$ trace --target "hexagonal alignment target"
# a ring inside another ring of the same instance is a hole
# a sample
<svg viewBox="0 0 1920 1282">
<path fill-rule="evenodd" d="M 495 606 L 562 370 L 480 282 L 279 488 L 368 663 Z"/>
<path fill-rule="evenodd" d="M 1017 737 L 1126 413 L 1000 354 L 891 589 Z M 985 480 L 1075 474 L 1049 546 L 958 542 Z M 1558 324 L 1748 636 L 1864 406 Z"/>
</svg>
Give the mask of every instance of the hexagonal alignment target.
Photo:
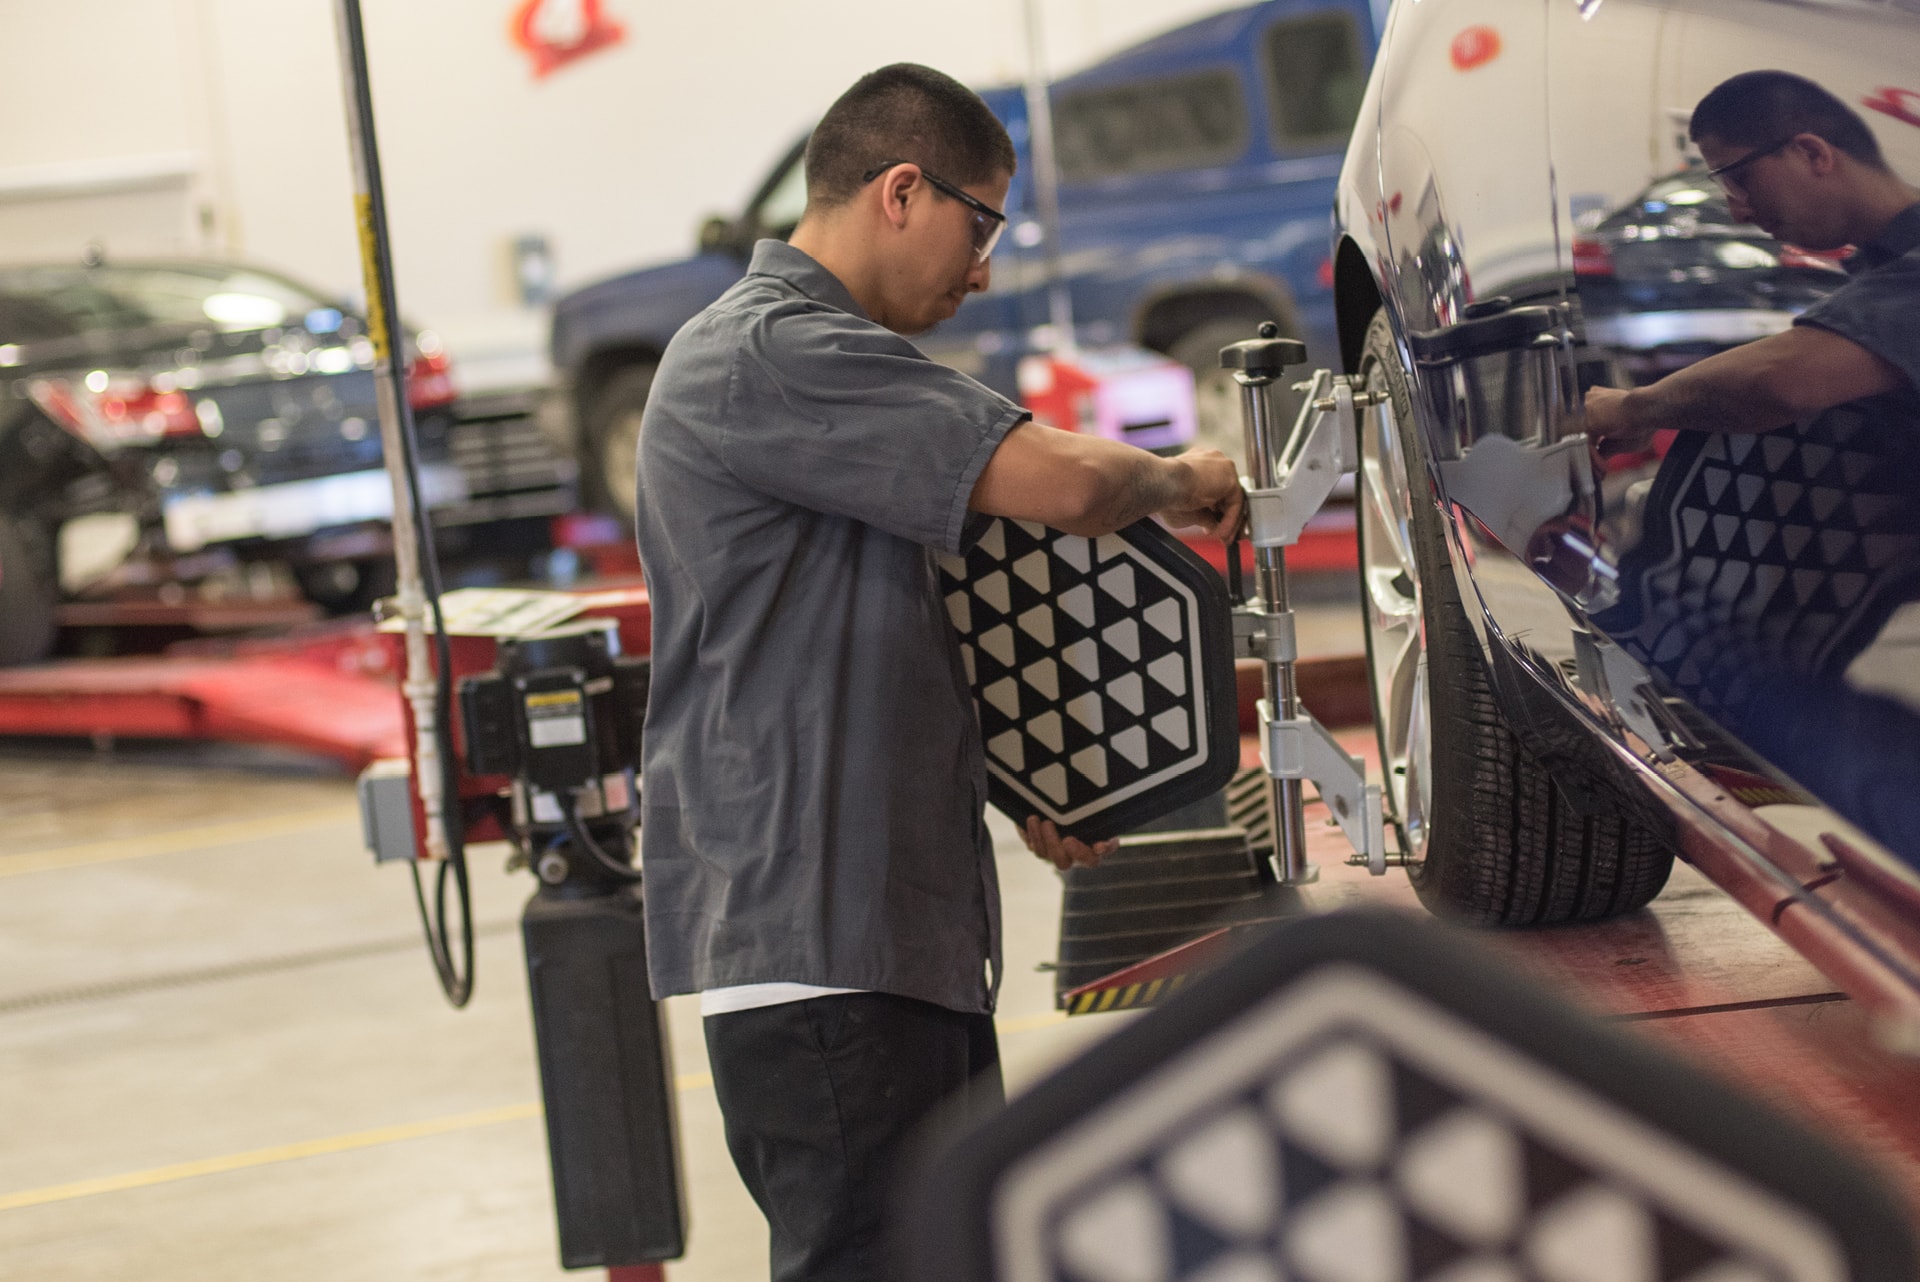
<svg viewBox="0 0 1920 1282">
<path fill-rule="evenodd" d="M 1803 1128 L 1644 1042 L 1576 1011 L 1481 952 L 1460 932 L 1408 917 L 1364 910 L 1306 918 L 1277 926 L 1230 961 L 926 1158 L 902 1222 L 916 1282 L 1892 1282 L 1917 1276 L 1913 1234 L 1900 1203 L 1876 1178 Z"/>
<path fill-rule="evenodd" d="M 1116 835 L 1223 788 L 1237 766 L 1239 751 L 1229 606 L 1218 573 L 1151 520 L 1098 539 L 1065 534 L 1034 523 L 996 520 L 965 557 L 942 558 L 941 570 L 949 615 L 957 631 L 986 746 L 991 802 L 1018 821 L 1037 813 L 1087 841 Z"/>
</svg>

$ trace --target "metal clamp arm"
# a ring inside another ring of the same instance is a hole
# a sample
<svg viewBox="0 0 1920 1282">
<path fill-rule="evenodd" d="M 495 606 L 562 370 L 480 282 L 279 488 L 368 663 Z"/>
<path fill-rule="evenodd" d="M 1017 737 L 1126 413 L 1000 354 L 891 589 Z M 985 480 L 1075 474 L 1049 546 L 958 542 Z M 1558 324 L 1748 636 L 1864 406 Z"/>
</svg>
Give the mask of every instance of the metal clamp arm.
<svg viewBox="0 0 1920 1282">
<path fill-rule="evenodd" d="M 1257 603 L 1235 611 L 1233 621 L 1235 658 L 1257 659 L 1264 662 L 1291 663 L 1298 658 L 1295 619 L 1292 611 L 1265 611 Z"/>
<path fill-rule="evenodd" d="M 1255 547 L 1285 547 L 1298 541 L 1308 521 L 1321 509 L 1343 476 L 1358 467 L 1355 408 L 1359 402 L 1373 403 L 1370 395 L 1363 393 L 1358 399 L 1348 381 L 1321 369 L 1308 386 L 1308 395 L 1275 469 L 1276 483 L 1270 488 L 1247 488 L 1250 540 Z"/>
<path fill-rule="evenodd" d="M 1261 723 L 1265 731 L 1261 747 L 1263 763 L 1273 778 L 1312 781 L 1356 853 L 1363 857 L 1373 875 L 1383 875 L 1387 865 L 1384 838 L 1382 790 L 1379 784 L 1368 782 L 1365 761 L 1347 753 L 1329 731 L 1307 712 L 1290 719 L 1276 719 L 1264 699 L 1260 705 Z"/>
</svg>

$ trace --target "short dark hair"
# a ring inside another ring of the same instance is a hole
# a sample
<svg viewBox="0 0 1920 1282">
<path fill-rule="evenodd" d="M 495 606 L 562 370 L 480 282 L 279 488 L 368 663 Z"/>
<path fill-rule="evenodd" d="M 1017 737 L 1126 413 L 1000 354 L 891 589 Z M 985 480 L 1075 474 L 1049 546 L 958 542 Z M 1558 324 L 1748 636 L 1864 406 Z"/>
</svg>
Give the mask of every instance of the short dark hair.
<svg viewBox="0 0 1920 1282">
<path fill-rule="evenodd" d="M 1812 133 L 1855 159 L 1880 170 L 1888 168 L 1878 143 L 1864 119 L 1828 90 L 1804 77 L 1780 70 L 1756 70 L 1735 75 L 1712 89 L 1693 110 L 1688 135 L 1697 142 L 1705 136 L 1733 146 L 1764 147 L 1803 133 Z"/>
<path fill-rule="evenodd" d="M 979 95 L 945 74 L 919 64 L 896 63 L 864 75 L 834 103 L 814 129 L 805 151 L 805 171 L 809 204 L 831 209 L 852 199 L 873 167 L 889 161 L 910 161 L 961 187 L 971 186 L 1016 169 L 1016 154 L 1006 129 Z"/>
</svg>

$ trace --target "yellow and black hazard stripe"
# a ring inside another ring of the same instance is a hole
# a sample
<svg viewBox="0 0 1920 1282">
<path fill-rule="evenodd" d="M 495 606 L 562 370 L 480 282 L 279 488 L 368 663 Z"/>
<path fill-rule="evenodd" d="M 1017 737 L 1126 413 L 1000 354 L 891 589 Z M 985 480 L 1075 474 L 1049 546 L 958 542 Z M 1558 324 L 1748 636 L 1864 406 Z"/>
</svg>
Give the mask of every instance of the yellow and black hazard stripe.
<svg viewBox="0 0 1920 1282">
<path fill-rule="evenodd" d="M 1185 972 L 1168 977 L 1105 988 L 1087 990 L 1073 995 L 1067 1004 L 1067 1014 L 1072 1015 L 1109 1012 L 1149 1006 L 1178 990 L 1190 978 Z"/>
</svg>

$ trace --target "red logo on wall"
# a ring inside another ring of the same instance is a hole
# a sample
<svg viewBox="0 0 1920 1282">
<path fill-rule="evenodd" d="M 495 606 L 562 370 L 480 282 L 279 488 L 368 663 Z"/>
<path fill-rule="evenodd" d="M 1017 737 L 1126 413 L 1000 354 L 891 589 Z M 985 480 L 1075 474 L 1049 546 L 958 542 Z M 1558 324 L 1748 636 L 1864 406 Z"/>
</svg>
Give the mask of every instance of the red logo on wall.
<svg viewBox="0 0 1920 1282">
<path fill-rule="evenodd" d="M 1502 45 L 1498 30 L 1488 25 L 1474 25 L 1463 29 L 1450 44 L 1450 56 L 1453 66 L 1460 71 L 1471 70 L 1492 61 L 1501 53 Z"/>
<path fill-rule="evenodd" d="M 1920 126 L 1920 92 L 1896 87 L 1880 87 L 1874 95 L 1862 100 L 1864 106 L 1892 117 L 1910 125 Z"/>
<path fill-rule="evenodd" d="M 626 29 L 602 12 L 601 0 L 525 0 L 516 11 L 509 27 L 512 41 L 532 59 L 534 76 L 539 79 L 580 58 L 623 41 Z"/>
</svg>

